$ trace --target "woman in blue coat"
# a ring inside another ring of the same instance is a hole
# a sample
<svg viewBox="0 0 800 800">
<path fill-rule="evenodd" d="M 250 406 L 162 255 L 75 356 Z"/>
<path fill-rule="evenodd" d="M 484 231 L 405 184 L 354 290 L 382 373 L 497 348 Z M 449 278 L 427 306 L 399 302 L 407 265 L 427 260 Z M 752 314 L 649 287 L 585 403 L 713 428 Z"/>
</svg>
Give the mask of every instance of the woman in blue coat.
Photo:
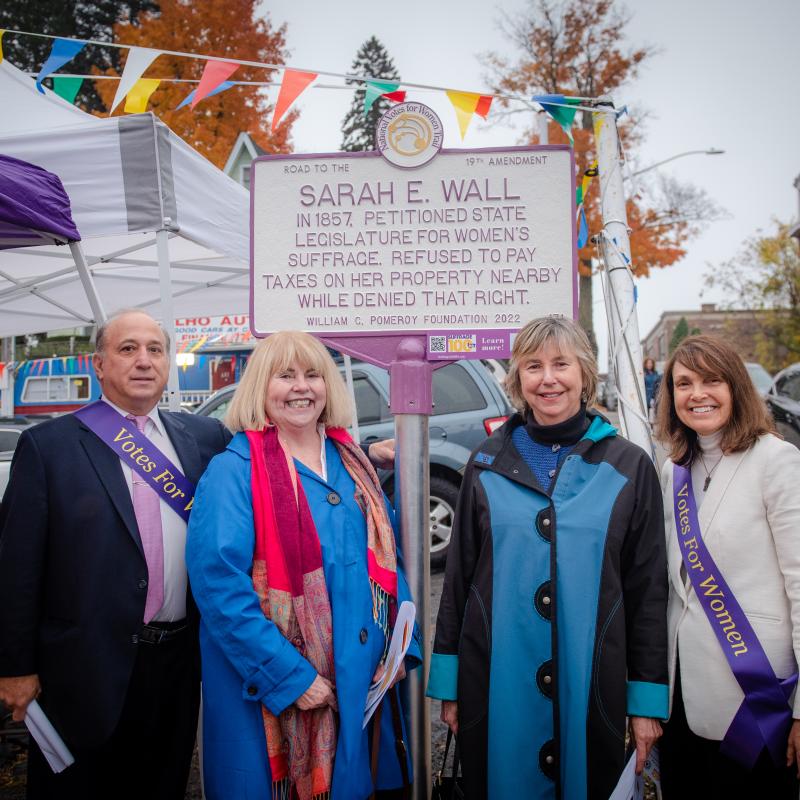
<svg viewBox="0 0 800 800">
<path fill-rule="evenodd" d="M 254 351 L 225 421 L 236 434 L 225 452 L 214 458 L 198 487 L 187 539 L 187 562 L 194 596 L 201 613 L 201 649 L 203 661 L 203 769 L 206 798 L 232 800 L 256 797 L 355 800 L 403 786 L 403 774 L 395 746 L 394 721 L 387 694 L 380 720 L 379 751 L 375 781 L 370 767 L 371 725 L 361 729 L 369 684 L 381 674 L 397 605 L 410 595 L 398 561 L 390 511 L 371 465 L 342 429 L 351 419 L 349 398 L 338 370 L 323 346 L 307 333 L 283 332 L 267 337 Z M 415 667 L 422 656 L 415 640 L 406 659 Z"/>
</svg>

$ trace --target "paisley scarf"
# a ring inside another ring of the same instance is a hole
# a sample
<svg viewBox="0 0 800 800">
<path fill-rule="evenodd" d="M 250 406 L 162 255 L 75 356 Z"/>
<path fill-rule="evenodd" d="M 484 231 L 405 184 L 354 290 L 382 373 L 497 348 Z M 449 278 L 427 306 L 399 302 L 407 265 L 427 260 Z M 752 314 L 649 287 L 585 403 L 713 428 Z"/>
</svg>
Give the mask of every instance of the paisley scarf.
<svg viewBox="0 0 800 800">
<path fill-rule="evenodd" d="M 335 679 L 331 608 L 324 574 L 321 548 L 315 525 L 293 459 L 274 425 L 259 431 L 246 431 L 251 451 L 251 481 L 255 534 L 252 580 L 264 614 L 323 677 L 335 685 Z M 328 706 L 304 712 L 293 703 L 276 717 L 262 705 L 274 799 L 325 800 L 330 797 L 337 736 L 335 711 Z M 397 605 L 397 560 L 393 530 L 386 510 L 378 477 L 368 459 L 343 428 L 333 428 L 326 430 L 356 486 L 355 499 L 367 522 L 368 571 L 373 603 L 373 620 L 383 631 L 386 643 Z"/>
</svg>

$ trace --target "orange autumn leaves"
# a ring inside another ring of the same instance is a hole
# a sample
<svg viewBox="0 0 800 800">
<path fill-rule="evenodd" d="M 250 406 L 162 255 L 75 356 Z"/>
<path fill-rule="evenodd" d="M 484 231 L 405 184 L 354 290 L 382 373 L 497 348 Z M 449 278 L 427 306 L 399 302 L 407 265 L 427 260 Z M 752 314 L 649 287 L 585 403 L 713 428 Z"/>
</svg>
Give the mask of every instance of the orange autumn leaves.
<svg viewBox="0 0 800 800">
<path fill-rule="evenodd" d="M 202 53 L 220 57 L 283 64 L 286 58 L 285 25 L 274 29 L 269 19 L 256 18 L 256 0 L 228 0 L 224 3 L 188 2 L 184 0 L 161 0 L 159 13 L 142 14 L 137 24 L 119 23 L 114 26 L 115 41 L 130 45 L 176 51 Z M 245 131 L 268 153 L 291 152 L 290 133 L 297 112 L 287 114 L 275 131 L 270 133 L 272 108 L 262 87 L 236 86 L 204 100 L 193 110 L 188 106 L 176 111 L 178 105 L 197 84 L 162 82 L 150 99 L 148 108 L 167 124 L 173 131 L 220 168 L 224 166 L 239 133 Z M 144 74 L 145 78 L 184 78 L 200 80 L 206 61 L 161 54 Z M 280 72 L 240 66 L 230 80 L 253 81 L 280 80 Z M 96 81 L 97 90 L 105 104 L 110 108 L 116 89 L 116 81 Z M 104 74 L 118 74 L 110 70 Z"/>
</svg>

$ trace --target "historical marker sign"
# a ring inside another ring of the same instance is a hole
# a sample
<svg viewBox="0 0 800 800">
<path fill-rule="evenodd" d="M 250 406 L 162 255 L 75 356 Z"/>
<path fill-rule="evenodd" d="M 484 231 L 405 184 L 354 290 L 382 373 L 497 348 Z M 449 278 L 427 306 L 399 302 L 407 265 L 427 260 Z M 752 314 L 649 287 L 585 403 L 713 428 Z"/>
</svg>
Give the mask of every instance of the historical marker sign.
<svg viewBox="0 0 800 800">
<path fill-rule="evenodd" d="M 377 152 L 261 157 L 253 163 L 251 209 L 252 328 L 257 337 L 284 328 L 300 328 L 322 336 L 374 333 L 425 333 L 429 358 L 508 356 L 512 333 L 535 316 L 555 313 L 576 315 L 576 277 L 574 165 L 570 148 L 559 146 L 525 147 L 485 150 L 437 150 L 435 129 L 428 133 L 421 118 L 419 129 L 439 154 L 412 170 L 398 166 Z M 407 139 L 408 118 L 392 132 L 401 149 L 413 150 L 413 140 Z"/>
</svg>

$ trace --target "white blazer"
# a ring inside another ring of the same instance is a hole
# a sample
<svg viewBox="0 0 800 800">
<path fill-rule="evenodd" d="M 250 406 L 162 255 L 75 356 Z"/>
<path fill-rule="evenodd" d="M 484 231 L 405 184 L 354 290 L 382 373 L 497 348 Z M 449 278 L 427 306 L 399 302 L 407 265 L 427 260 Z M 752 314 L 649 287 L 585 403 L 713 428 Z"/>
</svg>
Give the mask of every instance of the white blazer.
<svg viewBox="0 0 800 800">
<path fill-rule="evenodd" d="M 715 470 L 697 518 L 707 548 L 749 620 L 778 678 L 786 678 L 796 671 L 800 662 L 800 450 L 770 434 L 762 436 L 749 451 L 724 456 Z M 681 579 L 682 559 L 674 522 L 672 461 L 667 460 L 662 470 L 669 578 L 668 625 L 669 638 L 670 710 L 678 652 L 680 657 L 681 683 L 688 724 L 694 733 L 710 740 L 722 740 L 744 697 L 688 578 Z M 800 692 L 793 697 L 793 716 L 800 719 Z"/>
</svg>

